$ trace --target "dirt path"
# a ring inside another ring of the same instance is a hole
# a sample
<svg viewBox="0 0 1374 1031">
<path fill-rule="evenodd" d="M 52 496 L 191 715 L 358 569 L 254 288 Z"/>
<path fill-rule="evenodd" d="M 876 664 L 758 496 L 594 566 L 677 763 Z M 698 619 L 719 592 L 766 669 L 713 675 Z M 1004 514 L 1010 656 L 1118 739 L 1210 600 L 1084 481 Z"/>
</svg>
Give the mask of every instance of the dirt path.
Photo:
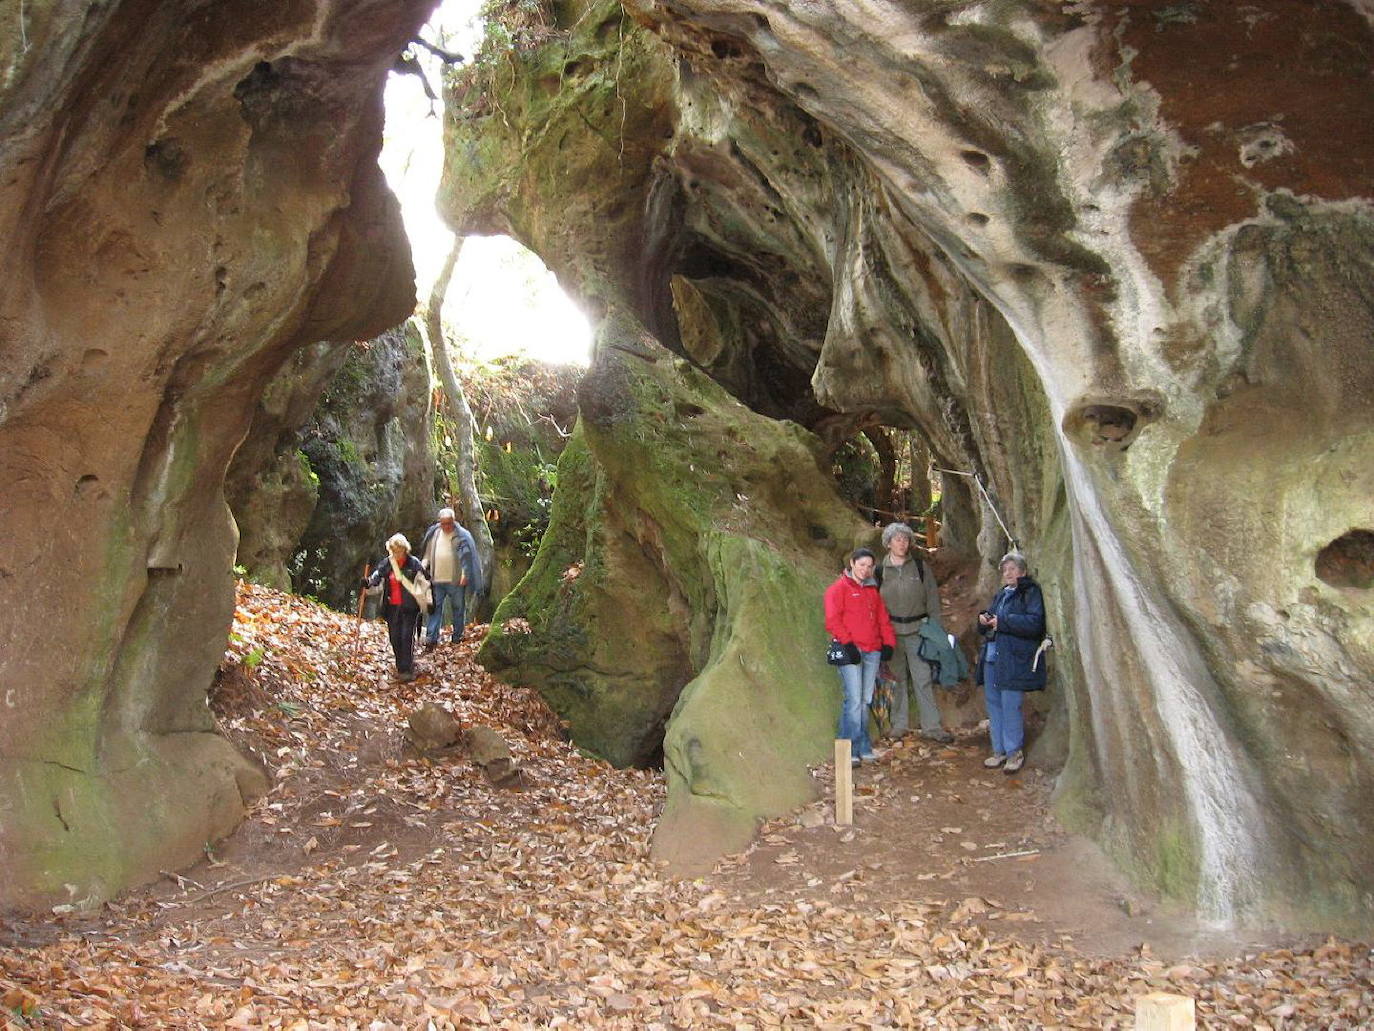
<svg viewBox="0 0 1374 1031">
<path fill-rule="evenodd" d="M 361 655 L 352 652 L 353 623 L 295 599 L 245 587 L 216 703 L 224 730 L 262 758 L 276 786 L 233 837 L 212 849 L 202 864 L 91 911 L 0 916 L 0 1027 L 30 1027 L 525 1028 L 873 1027 L 1126 1028 L 1136 995 L 1159 989 L 1193 995 L 1205 1026 L 1360 1028 L 1374 1023 L 1374 965 L 1367 945 L 1338 942 L 1257 951 L 1258 943 L 1201 936 L 1186 922 L 1126 890 L 1090 846 L 1057 830 L 1047 808 L 1048 782 L 1032 769 L 1014 778 L 982 770 L 979 741 L 934 749 L 908 743 L 859 771 L 855 826 L 835 829 L 824 800 L 768 825 L 753 848 L 696 881 L 672 879 L 648 857 L 648 836 L 665 797 L 661 773 L 614 770 L 562 742 L 557 722 L 533 693 L 503 685 L 470 663 L 474 640 L 431 654 L 413 685 L 390 683 L 383 631 L 370 626 Z M 466 726 L 485 724 L 502 732 L 526 773 L 521 791 L 498 789 L 463 757 L 407 759 L 400 745 L 406 714 L 426 700 L 443 704 Z"/>
<path fill-rule="evenodd" d="M 987 749 L 986 733 L 966 732 L 951 746 L 930 746 L 911 736 L 882 753 L 879 762 L 855 770 L 855 820 L 851 828 L 837 827 L 833 820 L 833 777 L 829 768 L 815 771 L 824 797 L 795 815 L 770 822 L 750 852 L 721 864 L 720 885 L 744 898 L 782 897 L 819 900 L 842 894 L 857 904 L 906 901 L 937 906 L 951 924 L 975 923 L 1040 944 L 1071 946 L 1080 953 L 1104 957 L 1127 954 L 1142 947 L 1161 958 L 1222 954 L 1263 944 L 1259 936 L 1212 931 L 1199 926 L 1190 915 L 1134 889 L 1090 840 L 1064 832 L 1050 811 L 1051 778 L 1030 766 L 1014 777 L 981 766 Z"/>
</svg>

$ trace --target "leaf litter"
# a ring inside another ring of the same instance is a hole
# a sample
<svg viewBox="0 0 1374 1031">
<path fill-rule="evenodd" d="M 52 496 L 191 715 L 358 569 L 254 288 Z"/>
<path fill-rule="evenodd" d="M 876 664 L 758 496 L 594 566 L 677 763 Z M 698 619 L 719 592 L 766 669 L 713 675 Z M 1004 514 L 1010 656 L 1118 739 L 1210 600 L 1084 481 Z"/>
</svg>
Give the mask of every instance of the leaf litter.
<svg viewBox="0 0 1374 1031">
<path fill-rule="evenodd" d="M 211 700 L 223 732 L 262 761 L 274 784 L 233 837 L 207 851 L 207 862 L 85 913 L 58 906 L 52 915 L 0 917 L 0 1026 L 7 1028 L 435 1028 L 1129 1028 L 1136 996 L 1162 990 L 1193 996 L 1202 1026 L 1268 1029 L 1366 1027 L 1374 1021 L 1370 947 L 1332 939 L 1313 948 L 1258 951 L 1224 959 L 1167 964 L 1143 946 L 1124 956 L 1084 957 L 1065 944 L 1017 940 L 984 928 L 992 916 L 1015 916 L 994 899 L 969 895 L 948 912 L 911 876 L 902 897 L 864 895 L 865 880 L 883 864 L 858 864 L 834 877 L 817 876 L 778 821 L 760 841 L 783 851 L 771 866 L 809 894 L 792 898 L 741 890 L 730 881 L 742 858 L 724 860 L 711 878 L 673 879 L 649 856 L 649 837 L 666 795 L 660 772 L 617 769 L 580 753 L 535 692 L 507 686 L 470 661 L 479 627 L 461 644 L 430 653 L 413 684 L 393 684 L 384 629 L 267 589 L 241 583 L 233 631 Z M 400 747 L 407 715 L 425 701 L 444 705 L 464 728 L 483 724 L 502 733 L 525 773 L 520 791 L 497 788 L 462 755 L 436 760 L 406 758 Z M 886 805 L 880 784 L 867 804 Z M 831 842 L 854 842 L 850 828 Z"/>
</svg>

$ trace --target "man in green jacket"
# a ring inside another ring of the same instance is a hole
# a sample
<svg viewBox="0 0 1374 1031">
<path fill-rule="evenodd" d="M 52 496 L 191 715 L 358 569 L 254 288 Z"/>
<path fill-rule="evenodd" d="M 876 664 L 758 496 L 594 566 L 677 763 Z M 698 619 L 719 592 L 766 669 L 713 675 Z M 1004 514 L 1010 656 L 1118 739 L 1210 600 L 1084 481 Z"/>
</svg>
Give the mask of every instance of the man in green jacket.
<svg viewBox="0 0 1374 1031">
<path fill-rule="evenodd" d="M 915 692 L 922 738 L 943 743 L 952 742 L 953 736 L 941 726 L 941 716 L 934 697 L 931 668 L 919 655 L 922 626 L 929 620 L 941 623 L 940 595 L 933 571 L 913 552 L 915 534 L 907 524 L 895 521 L 883 530 L 882 541 L 887 553 L 875 573 L 898 641 L 890 665 L 896 684 L 891 710 L 890 736 L 896 738 L 910 733 L 908 691 Z"/>
</svg>

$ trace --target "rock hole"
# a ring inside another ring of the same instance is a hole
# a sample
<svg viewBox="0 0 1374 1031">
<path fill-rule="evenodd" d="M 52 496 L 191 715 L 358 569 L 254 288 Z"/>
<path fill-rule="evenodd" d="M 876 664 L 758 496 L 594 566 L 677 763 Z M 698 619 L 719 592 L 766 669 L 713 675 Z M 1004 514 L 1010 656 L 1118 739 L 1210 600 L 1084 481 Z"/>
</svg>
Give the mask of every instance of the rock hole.
<svg viewBox="0 0 1374 1031">
<path fill-rule="evenodd" d="M 1374 530 L 1360 528 L 1351 530 L 1332 541 L 1318 552 L 1315 562 L 1315 571 L 1318 578 L 1331 586 L 1367 590 L 1374 588 Z"/>
<path fill-rule="evenodd" d="M 695 404 L 687 402 L 680 402 L 675 405 L 676 414 L 680 418 L 690 418 L 699 416 L 705 414 L 705 409 Z"/>
<path fill-rule="evenodd" d="M 86 497 L 98 489 L 99 480 L 98 477 L 92 474 L 87 474 L 80 477 L 77 482 L 74 489 L 74 494 L 78 499 Z"/>
<path fill-rule="evenodd" d="M 720 59 L 730 59 L 744 56 L 742 49 L 732 40 L 717 38 L 710 43 L 713 54 Z"/>
<path fill-rule="evenodd" d="M 152 173 L 168 181 L 174 182 L 181 179 L 190 163 L 189 156 L 179 141 L 171 137 L 150 143 L 145 149 L 144 160 L 145 167 Z"/>
<path fill-rule="evenodd" d="M 1063 428 L 1066 435 L 1082 444 L 1109 451 L 1125 451 L 1145 425 L 1157 418 L 1163 409 L 1162 401 L 1156 398 L 1146 397 L 1122 402 L 1094 400 L 1086 401 L 1071 409 L 1064 417 Z"/>
<path fill-rule="evenodd" d="M 980 151 L 970 149 L 962 151 L 960 156 L 971 168 L 983 175 L 989 175 L 991 167 L 991 160 L 988 155 Z"/>
<path fill-rule="evenodd" d="M 990 218 L 985 214 L 978 212 L 972 212 L 967 215 L 967 221 L 971 224 L 977 226 L 985 226 L 990 222 Z"/>
<path fill-rule="evenodd" d="M 276 83 L 279 78 L 269 62 L 258 62 L 250 73 L 235 86 L 233 93 L 234 98 L 242 102 L 253 94 L 271 89 Z"/>
</svg>

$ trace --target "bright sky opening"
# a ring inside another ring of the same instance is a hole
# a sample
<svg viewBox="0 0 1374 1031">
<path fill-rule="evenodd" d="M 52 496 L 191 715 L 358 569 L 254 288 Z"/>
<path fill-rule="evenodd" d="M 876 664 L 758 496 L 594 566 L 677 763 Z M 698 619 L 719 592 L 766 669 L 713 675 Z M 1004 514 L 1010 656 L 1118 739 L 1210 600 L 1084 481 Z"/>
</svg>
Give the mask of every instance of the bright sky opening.
<svg viewBox="0 0 1374 1031">
<path fill-rule="evenodd" d="M 459 362 L 488 361 L 503 355 L 517 354 L 552 363 L 588 363 L 592 336 L 587 320 L 536 255 L 508 237 L 468 237 L 448 291 L 443 313 L 444 325 L 459 351 Z M 441 102 L 431 105 L 417 76 L 390 75 L 385 93 L 386 121 L 380 164 L 400 203 L 416 270 L 418 296 L 425 302 L 455 238 L 434 207 L 443 163 Z M 445 0 L 422 32 L 424 38 L 471 58 L 481 37 L 478 0 Z M 423 60 L 432 88 L 441 93 L 440 65 L 437 59 Z"/>
</svg>

